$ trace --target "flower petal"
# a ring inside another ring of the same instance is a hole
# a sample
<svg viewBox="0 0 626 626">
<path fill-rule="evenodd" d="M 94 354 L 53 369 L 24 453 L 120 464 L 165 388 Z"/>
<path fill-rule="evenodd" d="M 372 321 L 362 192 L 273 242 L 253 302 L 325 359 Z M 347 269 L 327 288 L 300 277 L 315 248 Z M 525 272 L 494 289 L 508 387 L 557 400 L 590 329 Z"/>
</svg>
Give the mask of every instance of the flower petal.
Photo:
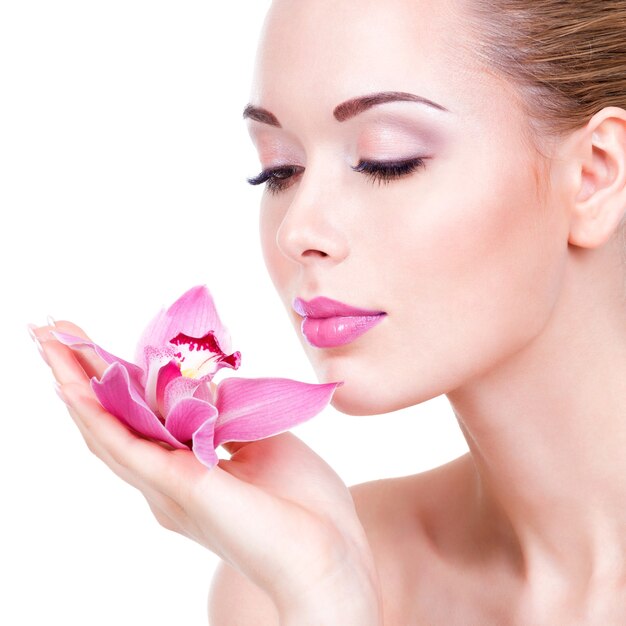
<svg viewBox="0 0 626 626">
<path fill-rule="evenodd" d="M 182 376 L 179 365 L 176 360 L 170 360 L 165 366 L 161 367 L 158 373 L 156 385 L 156 406 L 161 416 L 166 416 L 168 412 L 167 411 L 165 401 L 165 390 L 168 384 L 173 380 Z"/>
<path fill-rule="evenodd" d="M 209 385 L 211 374 L 197 379 L 181 376 L 173 379 L 165 386 L 163 406 L 165 411 L 164 415 L 168 415 L 173 408 L 182 398 L 193 397 L 197 397 L 207 401 L 213 403 L 212 394 Z M 204 386 L 205 390 L 201 390 Z"/>
<path fill-rule="evenodd" d="M 335 389 L 344 383 L 311 384 L 280 378 L 259 378 L 251 379 L 231 377 L 223 380 L 217 386 L 215 403 L 219 413 L 215 429 L 215 446 L 228 441 L 251 441 L 281 433 L 309 419 L 320 412 L 328 403 Z"/>
<path fill-rule="evenodd" d="M 159 346 L 165 346 L 173 338 L 181 333 L 193 337 L 204 337 L 209 331 L 213 331 L 223 351 L 227 353 L 231 351 L 230 335 L 218 316 L 211 294 L 205 285 L 200 285 L 190 289 L 174 302 L 169 308 L 158 313 L 143 333 L 137 347 L 136 357 L 137 363 L 143 363 L 144 349 L 146 345 Z"/>
<path fill-rule="evenodd" d="M 211 418 L 204 423 L 199 429 L 194 432 L 192 439 L 192 449 L 196 457 L 206 466 L 210 469 L 218 463 L 219 459 L 215 451 L 214 436 L 215 422 L 216 418 Z"/>
<path fill-rule="evenodd" d="M 60 342 L 73 349 L 79 349 L 85 347 L 92 348 L 103 360 L 109 364 L 115 363 L 119 363 L 125 368 L 133 382 L 143 388 L 142 380 L 144 373 L 141 368 L 136 365 L 118 357 L 108 352 L 96 344 L 83 338 L 57 331 L 51 331 L 51 334 Z"/>
<path fill-rule="evenodd" d="M 91 380 L 91 386 L 94 392 L 102 406 L 126 425 L 130 427 L 142 435 L 165 442 L 176 448 L 189 448 L 169 433 L 159 419 L 150 409 L 134 387 L 130 383 L 129 374 L 122 364 L 114 361 L 105 371 L 99 382 L 95 376 Z"/>
<path fill-rule="evenodd" d="M 193 393 L 193 397 L 203 400 L 212 404 L 214 401 L 213 394 L 209 384 L 200 384 Z"/>
<path fill-rule="evenodd" d="M 144 388 L 144 398 L 152 410 L 156 412 L 158 410 L 157 399 L 157 386 L 159 374 L 162 368 L 174 359 L 174 349 L 162 348 L 155 348 L 151 346 L 146 346 L 144 350 L 146 369 L 142 381 Z M 166 413 L 160 413 L 164 417 Z"/>
<path fill-rule="evenodd" d="M 178 440 L 182 442 L 190 441 L 194 432 L 204 424 L 207 420 L 211 420 L 215 421 L 218 413 L 216 407 L 197 398 L 190 397 L 183 399 L 176 403 L 172 410 L 167 416 L 165 424 L 166 429 Z"/>
</svg>

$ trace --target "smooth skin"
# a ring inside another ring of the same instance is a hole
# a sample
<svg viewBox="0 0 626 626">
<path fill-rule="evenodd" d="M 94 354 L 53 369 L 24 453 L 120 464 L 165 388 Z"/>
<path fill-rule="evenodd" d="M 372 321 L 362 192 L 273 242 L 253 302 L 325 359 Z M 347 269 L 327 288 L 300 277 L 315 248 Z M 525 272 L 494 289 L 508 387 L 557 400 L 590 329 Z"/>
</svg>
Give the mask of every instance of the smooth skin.
<svg viewBox="0 0 626 626">
<path fill-rule="evenodd" d="M 191 451 L 171 449 L 168 445 L 138 437 L 100 406 L 89 384 L 91 376 L 101 377 L 107 365 L 90 350 L 74 352 L 53 338 L 49 331 L 54 330 L 87 337 L 82 329 L 67 321 L 59 321 L 54 327 L 41 327 L 34 331 L 45 359 L 51 368 L 70 413 L 91 451 L 109 466 L 116 474 L 142 492 L 158 522 L 165 528 L 180 533 L 212 551 L 234 572 L 262 592 L 264 619 L 256 624 L 273 624 L 300 625 L 333 623 L 338 614 L 354 615 L 354 623 L 379 624 L 381 602 L 373 557 L 349 491 L 335 472 L 312 450 L 290 432 L 250 443 L 228 443 L 223 446 L 232 456 L 209 471 L 199 463 Z M 241 620 L 229 612 L 211 620 L 211 624 L 236 624 Z M 319 603 L 320 598 L 329 598 L 331 611 Z"/>
<path fill-rule="evenodd" d="M 605 107 L 579 129 L 560 137 L 532 136 L 520 91 L 473 56 L 464 0 L 274 0 L 263 28 L 250 102 L 271 112 L 282 126 L 246 121 L 262 167 L 297 167 L 282 191 L 264 193 L 260 211 L 260 232 L 266 266 L 320 382 L 345 381 L 334 393 L 332 406 L 349 415 L 384 414 L 446 393 L 471 452 L 430 472 L 347 487 L 318 456 L 290 433 L 243 446 L 212 472 L 203 472 L 192 456 L 136 439 L 96 404 L 86 378 L 102 366 L 78 360 L 56 341 L 43 342 L 44 350 L 71 403 L 71 413 L 93 451 L 117 473 L 144 493 L 161 523 L 198 541 L 224 559 L 212 586 L 209 610 L 211 626 L 260 624 L 423 625 L 614 625 L 626 623 L 626 284 L 621 222 L 626 211 L 626 110 Z M 336 348 L 314 348 L 300 334 L 300 319 L 290 307 L 294 297 L 324 296 L 388 314 L 382 322 L 352 343 Z M 448 112 L 410 102 L 383 103 L 341 123 L 332 115 L 338 103 L 381 90 L 418 94 L 448 108 Z M 425 156 L 424 167 L 382 185 L 351 169 L 362 160 L 397 160 Z M 239 516 L 254 505 L 254 525 Z"/>
</svg>

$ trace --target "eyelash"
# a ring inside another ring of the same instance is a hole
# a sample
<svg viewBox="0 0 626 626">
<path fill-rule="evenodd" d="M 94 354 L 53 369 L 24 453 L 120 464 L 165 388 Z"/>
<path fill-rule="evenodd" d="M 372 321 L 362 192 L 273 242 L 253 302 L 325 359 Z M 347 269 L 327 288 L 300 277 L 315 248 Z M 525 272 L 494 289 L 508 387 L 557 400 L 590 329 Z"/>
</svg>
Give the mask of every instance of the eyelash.
<svg viewBox="0 0 626 626">
<path fill-rule="evenodd" d="M 350 168 L 355 171 L 363 173 L 373 182 L 388 184 L 390 181 L 407 176 L 423 166 L 426 156 L 402 161 L 360 161 L 358 165 Z M 247 179 L 248 184 L 255 185 L 267 182 L 267 188 L 269 192 L 275 194 L 287 188 L 289 179 L 298 173 L 304 170 L 304 168 L 293 166 L 283 166 L 264 170 L 256 177 Z"/>
</svg>

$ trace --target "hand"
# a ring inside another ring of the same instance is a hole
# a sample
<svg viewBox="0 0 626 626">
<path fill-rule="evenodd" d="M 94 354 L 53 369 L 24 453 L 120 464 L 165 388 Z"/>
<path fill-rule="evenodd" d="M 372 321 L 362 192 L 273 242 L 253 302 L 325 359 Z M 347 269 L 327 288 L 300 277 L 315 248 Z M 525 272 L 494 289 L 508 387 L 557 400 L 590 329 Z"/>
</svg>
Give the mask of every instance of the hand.
<svg viewBox="0 0 626 626">
<path fill-rule="evenodd" d="M 90 450 L 124 480 L 142 492 L 158 522 L 164 527 L 188 537 L 206 547 L 262 588 L 274 601 L 278 609 L 291 611 L 344 586 L 353 594 L 379 598 L 379 582 L 372 554 L 349 491 L 338 475 L 311 449 L 289 432 L 253 442 L 223 444 L 231 456 L 209 470 L 197 460 L 191 451 L 172 449 L 165 444 L 145 439 L 131 431 L 99 404 L 90 386 L 90 377 L 100 377 L 108 365 L 91 350 L 72 350 L 50 336 L 51 326 L 34 330 L 70 411 Z M 82 330 L 70 322 L 57 322 L 54 329 L 87 338 Z"/>
</svg>

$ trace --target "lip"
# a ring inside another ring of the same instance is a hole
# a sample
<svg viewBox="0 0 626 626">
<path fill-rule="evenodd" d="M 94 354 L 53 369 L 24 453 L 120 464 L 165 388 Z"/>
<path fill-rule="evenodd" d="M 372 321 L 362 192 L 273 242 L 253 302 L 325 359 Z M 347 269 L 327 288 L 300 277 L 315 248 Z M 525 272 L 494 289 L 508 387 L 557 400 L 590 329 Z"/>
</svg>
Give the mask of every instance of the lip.
<svg viewBox="0 0 626 626">
<path fill-rule="evenodd" d="M 386 316 L 386 312 L 369 310 L 355 307 L 324 297 L 319 297 L 308 302 L 296 297 L 292 305 L 294 309 L 303 319 L 301 326 L 301 331 L 310 345 L 320 348 L 327 348 L 341 346 L 353 341 L 379 323 Z"/>
<path fill-rule="evenodd" d="M 324 297 L 317 297 L 308 302 L 298 297 L 293 300 L 292 306 L 298 315 L 304 317 L 323 318 L 347 316 L 374 316 L 384 314 L 383 311 L 368 310 L 348 305 L 336 300 Z"/>
</svg>

